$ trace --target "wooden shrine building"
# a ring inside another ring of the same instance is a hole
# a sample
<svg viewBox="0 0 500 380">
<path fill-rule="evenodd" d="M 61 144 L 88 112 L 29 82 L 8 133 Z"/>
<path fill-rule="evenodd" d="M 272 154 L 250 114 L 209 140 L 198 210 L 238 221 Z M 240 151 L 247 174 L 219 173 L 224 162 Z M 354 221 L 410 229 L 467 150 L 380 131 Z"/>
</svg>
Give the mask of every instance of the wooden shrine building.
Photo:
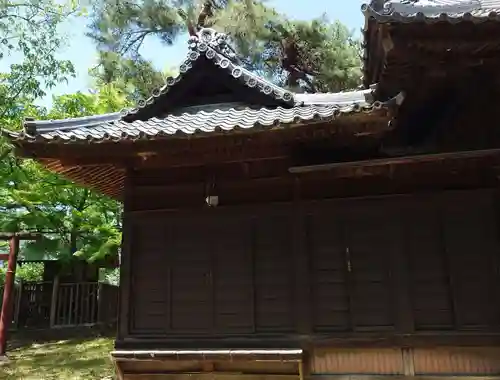
<svg viewBox="0 0 500 380">
<path fill-rule="evenodd" d="M 121 307 L 114 359 L 122 379 L 219 378 L 335 378 L 347 375 L 454 376 L 500 376 L 500 131 L 496 106 L 500 99 L 500 0 L 389 0 L 362 6 L 365 16 L 364 89 L 341 93 L 297 94 L 278 87 L 242 68 L 223 34 L 205 28 L 189 40 L 189 53 L 178 74 L 134 109 L 118 113 L 66 120 L 26 121 L 22 132 L 7 132 L 22 156 L 36 159 L 51 170 L 125 203 L 121 274 Z"/>
</svg>

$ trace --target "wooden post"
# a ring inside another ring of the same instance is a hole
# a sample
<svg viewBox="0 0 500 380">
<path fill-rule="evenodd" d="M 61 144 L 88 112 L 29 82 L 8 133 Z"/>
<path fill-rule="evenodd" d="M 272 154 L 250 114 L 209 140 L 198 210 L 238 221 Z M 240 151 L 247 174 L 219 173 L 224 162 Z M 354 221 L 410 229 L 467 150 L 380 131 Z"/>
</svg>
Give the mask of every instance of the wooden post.
<svg viewBox="0 0 500 380">
<path fill-rule="evenodd" d="M 103 301 L 103 284 L 100 282 L 98 282 L 97 301 L 97 319 L 96 323 L 99 324 L 103 324 L 103 306 L 104 308 Z M 94 313 L 96 312 L 92 312 L 92 320 L 94 317 Z"/>
<path fill-rule="evenodd" d="M 15 273 L 18 253 L 19 251 L 19 236 L 12 236 L 10 239 L 9 253 L 7 273 L 6 272 L 5 278 L 3 300 L 0 317 L 0 360 L 6 356 L 7 333 L 12 321 L 12 296 L 15 277 Z"/>
<path fill-rule="evenodd" d="M 56 317 L 59 288 L 59 275 L 56 275 L 54 278 L 52 292 L 51 298 L 50 313 L 50 328 L 54 328 L 56 321 Z"/>
<path fill-rule="evenodd" d="M 15 326 L 16 330 L 19 326 L 19 318 L 21 306 L 22 296 L 23 285 L 22 281 L 20 281 L 17 293 L 16 305 L 14 318 Z"/>
<path fill-rule="evenodd" d="M 36 240 L 42 236 L 38 233 L 25 232 L 7 233 L 0 232 L 0 240 L 8 240 L 9 242 L 8 266 L 4 284 L 3 301 L 0 316 L 0 363 L 6 360 L 6 351 L 8 330 L 11 325 L 13 308 L 12 299 L 14 284 L 16 266 L 20 240 Z M 2 255 L 3 260 L 5 255 Z"/>
</svg>

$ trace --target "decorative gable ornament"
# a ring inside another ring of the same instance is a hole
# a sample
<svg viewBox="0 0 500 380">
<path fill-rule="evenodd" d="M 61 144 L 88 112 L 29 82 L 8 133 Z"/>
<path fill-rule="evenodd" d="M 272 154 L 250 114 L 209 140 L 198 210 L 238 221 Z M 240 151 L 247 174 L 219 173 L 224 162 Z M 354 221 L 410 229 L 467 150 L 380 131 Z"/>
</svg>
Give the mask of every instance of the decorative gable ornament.
<svg viewBox="0 0 500 380">
<path fill-rule="evenodd" d="M 185 78 L 186 74 L 192 70 L 196 62 L 205 58 L 209 60 L 212 64 L 221 68 L 234 78 L 241 82 L 245 86 L 260 92 L 281 104 L 280 105 L 289 107 L 296 104 L 293 93 L 274 84 L 266 79 L 262 78 L 243 67 L 235 51 L 230 45 L 226 34 L 218 32 L 211 28 L 203 28 L 198 32 L 196 36 L 191 36 L 188 40 L 188 53 L 186 58 L 183 63 L 179 66 L 179 74 L 175 77 L 168 77 L 165 82 L 165 85 L 154 90 L 149 98 L 138 101 L 136 108 L 130 109 L 126 109 L 121 111 L 122 118 L 129 118 L 138 113 L 144 108 L 152 105 L 157 101 L 156 99 L 171 91 L 175 86 Z"/>
<path fill-rule="evenodd" d="M 192 51 L 205 52 L 210 50 L 208 48 L 214 49 L 218 53 L 223 55 L 227 58 L 234 62 L 239 61 L 236 53 L 233 49 L 228 42 L 228 36 L 211 28 L 202 28 L 196 36 L 191 36 L 188 41 L 188 48 Z"/>
</svg>

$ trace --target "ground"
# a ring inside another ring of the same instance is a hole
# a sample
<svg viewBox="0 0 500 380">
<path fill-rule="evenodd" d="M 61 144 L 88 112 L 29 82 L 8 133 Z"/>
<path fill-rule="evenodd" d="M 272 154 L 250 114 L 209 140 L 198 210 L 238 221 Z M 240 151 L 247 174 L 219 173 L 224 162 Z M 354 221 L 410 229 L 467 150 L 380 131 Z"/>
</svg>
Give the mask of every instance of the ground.
<svg viewBox="0 0 500 380">
<path fill-rule="evenodd" d="M 0 367 L 0 380 L 14 379 L 31 380 L 50 380 L 54 379 L 65 380 L 109 380 L 114 379 L 114 369 L 108 354 L 113 350 L 113 339 L 104 337 L 96 337 L 32 343 L 24 343 L 12 346 L 8 354 L 10 361 L 7 365 Z"/>
</svg>

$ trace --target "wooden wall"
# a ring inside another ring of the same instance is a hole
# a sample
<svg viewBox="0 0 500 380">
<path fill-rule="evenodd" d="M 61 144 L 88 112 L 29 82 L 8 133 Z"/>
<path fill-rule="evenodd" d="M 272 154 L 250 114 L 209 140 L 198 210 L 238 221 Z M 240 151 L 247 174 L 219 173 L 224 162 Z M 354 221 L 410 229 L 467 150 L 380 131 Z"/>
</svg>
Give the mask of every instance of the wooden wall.
<svg viewBox="0 0 500 380">
<path fill-rule="evenodd" d="M 235 347 L 294 346 L 339 340 L 343 344 L 363 338 L 365 343 L 396 337 L 415 337 L 404 344 L 414 345 L 419 336 L 436 337 L 492 335 L 500 330 L 500 271 L 496 191 L 470 190 L 427 194 L 324 201 L 249 207 L 218 208 L 177 212 L 160 211 L 129 216 L 126 229 L 130 252 L 123 270 L 130 270 L 130 276 L 123 279 L 121 325 L 118 343 L 125 337 L 137 339 L 134 344 L 151 342 L 157 349 L 159 341 L 164 348 L 211 346 Z"/>
</svg>

